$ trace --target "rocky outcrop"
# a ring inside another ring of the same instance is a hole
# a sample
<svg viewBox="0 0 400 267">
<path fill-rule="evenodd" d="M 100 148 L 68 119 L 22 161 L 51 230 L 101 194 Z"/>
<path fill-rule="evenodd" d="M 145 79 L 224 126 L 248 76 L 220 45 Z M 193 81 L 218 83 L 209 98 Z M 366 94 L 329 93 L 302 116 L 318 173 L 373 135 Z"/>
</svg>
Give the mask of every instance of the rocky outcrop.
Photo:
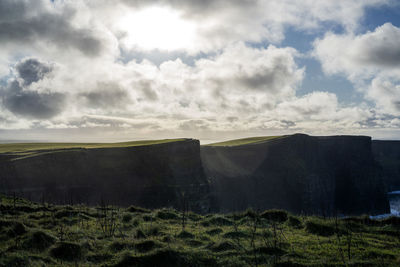
<svg viewBox="0 0 400 267">
<path fill-rule="evenodd" d="M 376 160 L 379 164 L 381 174 L 383 178 L 386 188 L 388 192 L 400 190 L 400 141 L 385 141 L 374 140 L 372 143 L 372 149 L 374 156 Z"/>
<path fill-rule="evenodd" d="M 15 192 L 18 196 L 22 196 L 35 201 L 43 201 L 57 203 L 76 203 L 99 204 L 101 199 L 106 203 L 122 205 L 138 205 L 149 208 L 170 207 L 181 209 L 183 198 L 187 200 L 192 210 L 201 212 L 208 211 L 208 185 L 201 165 L 199 141 L 188 139 L 183 141 L 152 145 L 128 147 L 89 149 L 67 149 L 48 152 L 44 151 L 29 157 L 21 157 L 16 159 L 11 155 L 0 155 L 0 191 L 8 193 Z"/>
<path fill-rule="evenodd" d="M 241 210 L 251 207 L 262 210 L 272 208 L 279 208 L 298 213 L 327 215 L 344 214 L 380 214 L 389 212 L 389 206 L 382 179 L 379 175 L 371 150 L 371 138 L 362 136 L 348 136 L 314 137 L 300 134 L 296 134 L 260 143 L 229 147 L 205 146 L 201 147 L 201 157 L 206 174 L 211 182 L 210 188 L 212 195 L 212 209 L 216 211 L 226 211 Z"/>
</svg>

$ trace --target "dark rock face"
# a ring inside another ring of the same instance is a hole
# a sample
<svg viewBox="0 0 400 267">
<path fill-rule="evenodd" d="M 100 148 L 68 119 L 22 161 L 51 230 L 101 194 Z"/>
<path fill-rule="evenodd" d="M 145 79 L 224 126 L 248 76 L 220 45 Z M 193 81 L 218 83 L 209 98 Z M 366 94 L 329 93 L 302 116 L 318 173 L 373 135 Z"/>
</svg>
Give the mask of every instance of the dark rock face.
<svg viewBox="0 0 400 267">
<path fill-rule="evenodd" d="M 372 149 L 375 159 L 379 163 L 380 167 L 381 174 L 384 180 L 385 185 L 388 192 L 400 190 L 400 141 L 383 141 L 374 140 L 372 143 Z"/>
<path fill-rule="evenodd" d="M 371 150 L 371 137 L 353 136 L 313 137 L 305 135 L 297 134 L 262 143 L 245 145 L 233 147 L 219 147 L 205 146 L 201 148 L 201 155 L 204 168 L 207 176 L 211 181 L 212 207 L 214 211 L 226 211 L 241 210 L 251 207 L 261 210 L 275 208 L 285 209 L 297 213 L 328 215 L 343 214 L 380 214 L 389 212 L 389 205 L 385 193 L 383 182 L 377 171 L 376 165 Z"/>
<path fill-rule="evenodd" d="M 108 204 L 123 205 L 138 205 L 149 208 L 170 207 L 181 208 L 183 193 L 192 210 L 200 212 L 207 211 L 209 207 L 208 196 L 208 185 L 201 165 L 199 140 L 189 140 L 155 145 L 118 148 L 84 149 L 70 149 L 52 153 L 44 153 L 30 157 L 14 160 L 11 156 L 1 155 L 0 160 L 0 192 L 10 193 L 14 192 L 19 196 L 28 198 L 34 201 L 43 201 L 64 204 L 76 203 L 99 204 L 101 199 Z"/>
</svg>

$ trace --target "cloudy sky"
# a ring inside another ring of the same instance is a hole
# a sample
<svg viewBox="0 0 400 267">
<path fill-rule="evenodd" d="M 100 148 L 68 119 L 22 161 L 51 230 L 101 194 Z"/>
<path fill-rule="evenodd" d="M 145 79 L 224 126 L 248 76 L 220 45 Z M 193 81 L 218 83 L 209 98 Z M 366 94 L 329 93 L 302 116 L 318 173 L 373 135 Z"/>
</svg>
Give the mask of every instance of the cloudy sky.
<svg viewBox="0 0 400 267">
<path fill-rule="evenodd" d="M 0 139 L 11 139 L 61 141 L 114 141 L 184 137 L 198 138 L 205 142 L 252 136 L 284 134 L 300 132 L 317 135 L 352 134 L 370 135 L 377 139 L 400 139 L 400 2 L 396 0 L 194 0 L 70 0 L 0 0 Z"/>
</svg>

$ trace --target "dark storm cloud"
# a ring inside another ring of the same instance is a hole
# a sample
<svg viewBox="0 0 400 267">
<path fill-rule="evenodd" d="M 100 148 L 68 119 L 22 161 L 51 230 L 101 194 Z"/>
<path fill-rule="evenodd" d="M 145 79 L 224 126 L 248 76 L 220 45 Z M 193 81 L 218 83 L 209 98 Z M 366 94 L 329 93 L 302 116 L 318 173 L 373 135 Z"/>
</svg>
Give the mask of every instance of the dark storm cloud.
<svg viewBox="0 0 400 267">
<path fill-rule="evenodd" d="M 74 15 L 75 11 L 71 10 L 62 14 L 53 13 L 43 8 L 30 7 L 33 3 L 28 6 L 27 2 L 11 0 L 2 0 L 0 6 L 0 43 L 6 44 L 10 43 L 13 44 L 17 43 L 23 45 L 38 41 L 47 41 L 54 45 L 67 49 L 76 49 L 88 56 L 95 56 L 99 55 L 102 49 L 102 42 L 94 34 L 90 29 L 79 29 L 74 27 L 70 22 Z M 30 14 L 29 8 L 38 9 L 37 14 Z M 43 5 L 40 1 L 35 1 L 34 3 L 38 2 L 39 7 Z"/>
<path fill-rule="evenodd" d="M 96 90 L 89 92 L 81 93 L 79 97 L 82 97 L 86 103 L 88 107 L 93 108 L 119 107 L 124 107 L 129 101 L 129 97 L 125 91 L 119 87 L 119 85 L 115 83 L 99 83 Z"/>
<path fill-rule="evenodd" d="M 65 105 L 65 95 L 58 93 L 53 93 L 49 92 L 41 93 L 36 91 L 32 91 L 24 90 L 21 86 L 18 81 L 15 80 L 8 84 L 7 88 L 2 92 L 2 102 L 4 107 L 16 115 L 29 118 L 36 119 L 48 119 L 53 117 L 61 113 Z"/>
<path fill-rule="evenodd" d="M 33 58 L 29 58 L 22 61 L 16 65 L 16 69 L 18 73 L 19 77 L 23 79 L 24 85 L 29 85 L 34 82 L 36 82 L 44 78 L 46 74 L 50 73 L 52 70 L 52 66 L 48 64 L 41 62 L 37 59 Z"/>
</svg>

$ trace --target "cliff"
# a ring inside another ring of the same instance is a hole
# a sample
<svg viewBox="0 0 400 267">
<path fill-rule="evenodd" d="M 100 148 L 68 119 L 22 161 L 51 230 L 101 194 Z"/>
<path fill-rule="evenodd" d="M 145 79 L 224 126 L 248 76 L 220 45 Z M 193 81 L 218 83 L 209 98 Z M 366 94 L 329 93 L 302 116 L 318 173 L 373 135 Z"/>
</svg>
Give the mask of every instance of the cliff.
<svg viewBox="0 0 400 267">
<path fill-rule="evenodd" d="M 382 179 L 379 175 L 371 150 L 371 137 L 354 136 L 315 137 L 299 134 L 234 146 L 201 146 L 201 157 L 206 175 L 211 181 L 210 188 L 212 196 L 212 209 L 216 211 L 224 211 L 241 210 L 251 207 L 262 210 L 273 208 L 281 208 L 297 213 L 329 215 L 342 214 L 380 214 L 389 212 L 389 206 Z"/>
<path fill-rule="evenodd" d="M 180 141 L 150 145 L 84 149 L 86 148 L 78 148 L 34 151 L 27 156 L 4 153 L 0 155 L 0 192 L 15 193 L 19 196 L 25 197 L 35 201 L 42 201 L 65 204 L 76 203 L 98 204 L 102 200 L 109 204 L 124 205 L 138 205 L 150 208 L 169 207 L 182 208 L 182 193 L 190 204 L 192 210 L 202 212 L 208 210 L 208 185 L 201 165 L 199 140 L 185 139 Z"/>
<path fill-rule="evenodd" d="M 372 149 L 374 156 L 380 167 L 380 171 L 385 183 L 386 189 L 388 192 L 400 190 L 400 141 L 383 141 L 373 140 L 372 143 Z"/>
</svg>

